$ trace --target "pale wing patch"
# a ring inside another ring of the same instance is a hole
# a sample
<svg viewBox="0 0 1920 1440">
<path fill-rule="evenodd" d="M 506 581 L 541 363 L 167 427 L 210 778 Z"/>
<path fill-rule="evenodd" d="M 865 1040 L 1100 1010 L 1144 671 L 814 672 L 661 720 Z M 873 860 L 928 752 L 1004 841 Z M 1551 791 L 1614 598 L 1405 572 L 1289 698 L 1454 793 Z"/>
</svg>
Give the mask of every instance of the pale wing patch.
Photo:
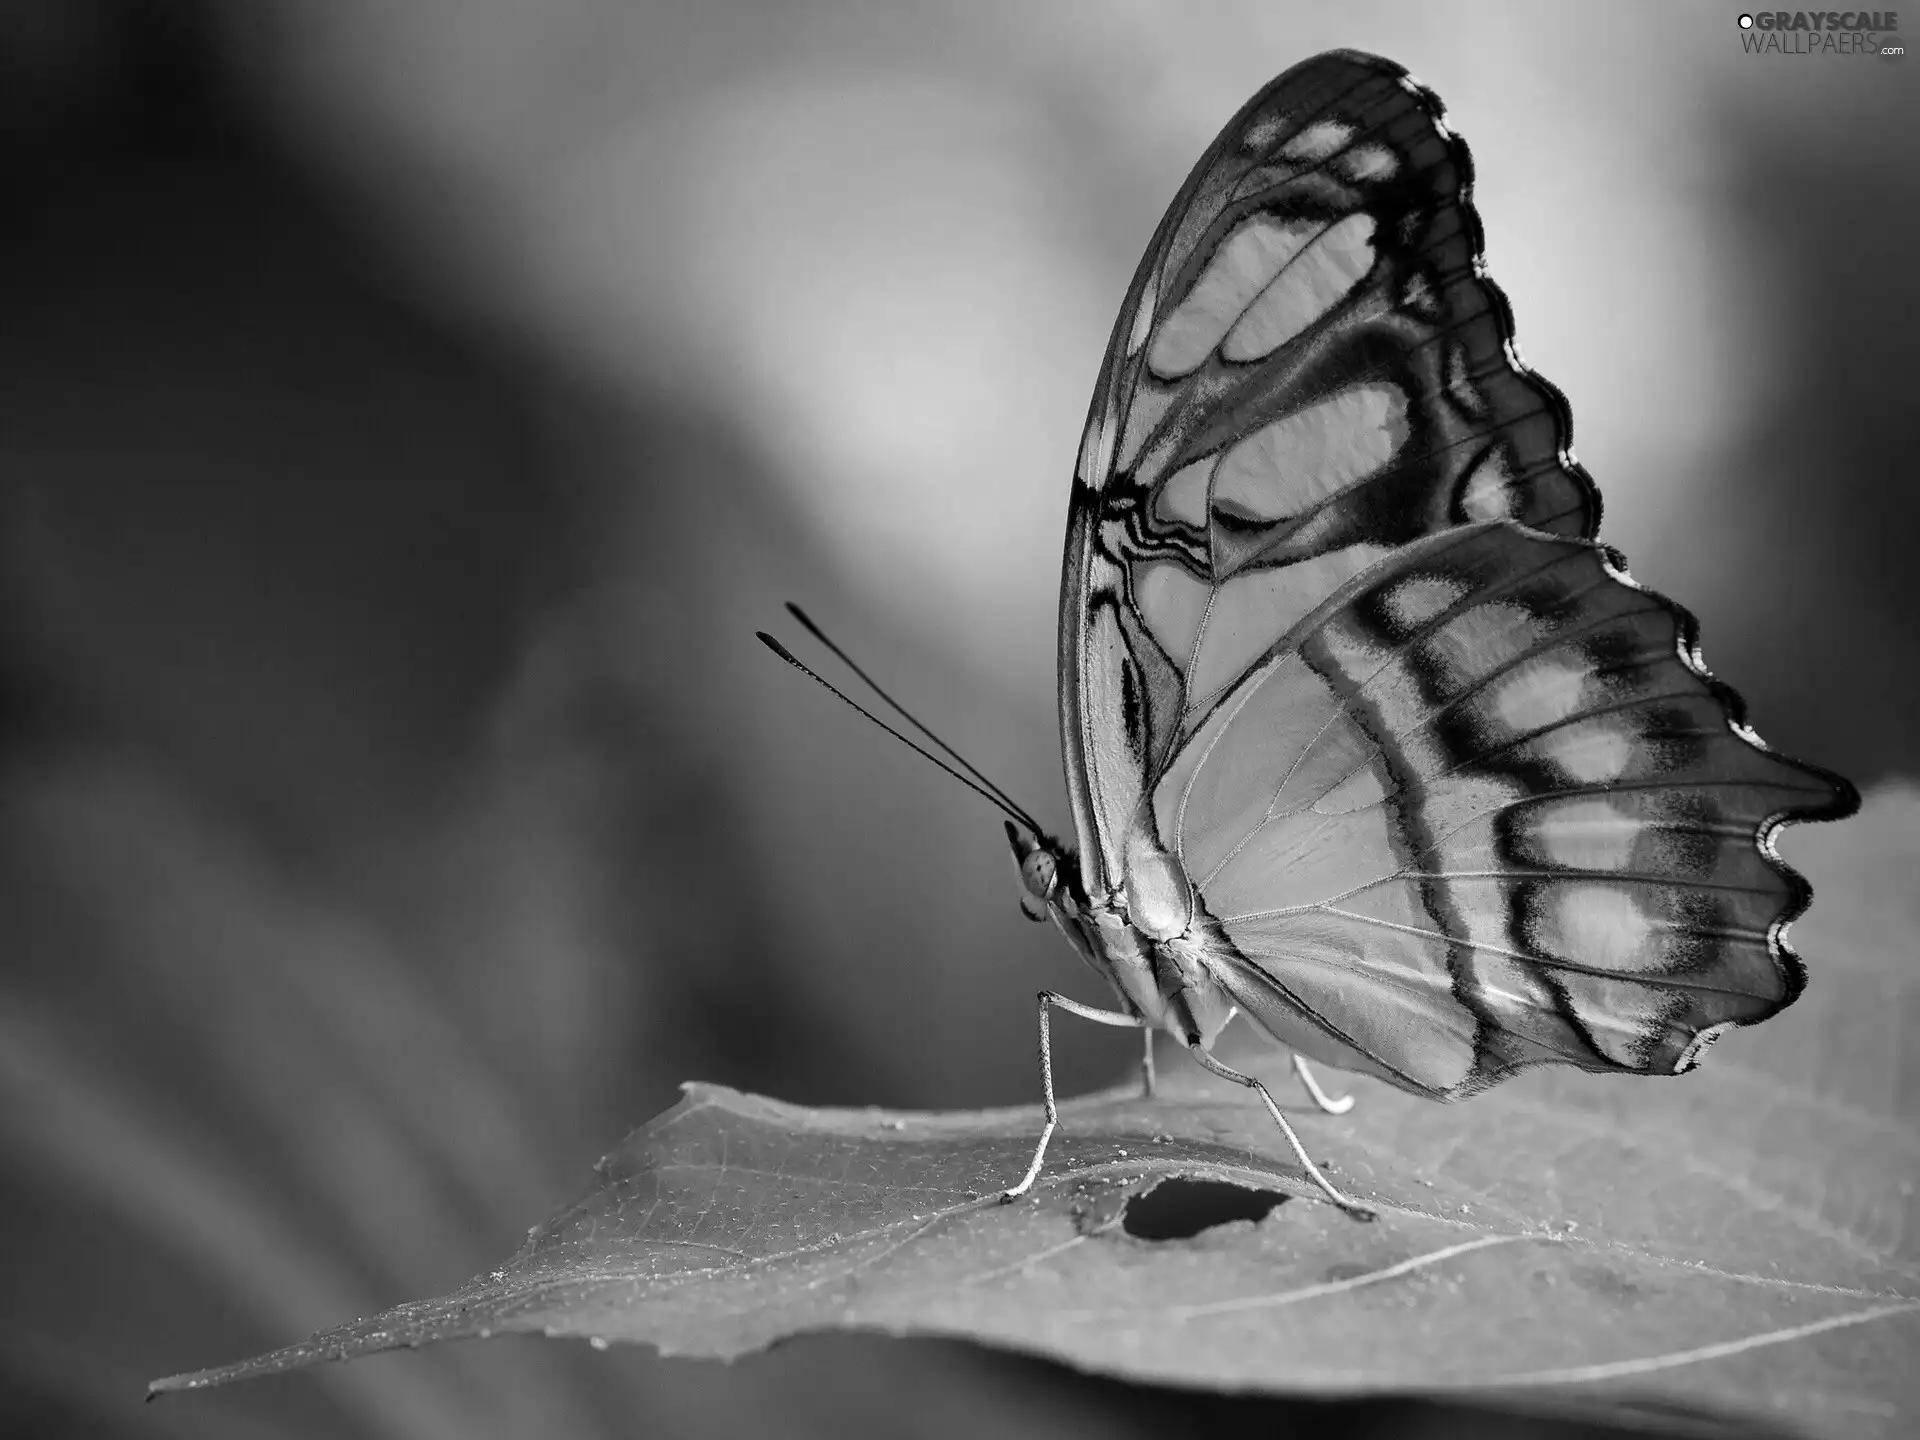
<svg viewBox="0 0 1920 1440">
<path fill-rule="evenodd" d="M 1276 570 L 1254 570 L 1231 577 L 1220 584 L 1191 681 L 1187 704 L 1193 707 L 1237 679 L 1241 672 L 1352 577 L 1384 557 L 1389 547 L 1359 544 Z"/>
<path fill-rule="evenodd" d="M 1348 145 L 1355 134 L 1352 127 L 1339 121 L 1320 120 L 1302 129 L 1282 147 L 1281 153 L 1288 158 L 1297 160 L 1320 161 L 1330 158 Z"/>
<path fill-rule="evenodd" d="M 1327 229 L 1272 281 L 1227 333 L 1221 352 L 1230 361 L 1243 363 L 1264 357 L 1302 331 L 1341 300 L 1373 268 L 1375 221 L 1366 213 L 1351 214 Z"/>
<path fill-rule="evenodd" d="M 1465 484 L 1461 504 L 1464 512 L 1471 521 L 1492 521 L 1510 518 L 1525 506 L 1525 496 L 1517 490 L 1507 469 L 1503 449 L 1496 447 L 1476 468 Z"/>
<path fill-rule="evenodd" d="M 1289 122 L 1284 114 L 1269 114 L 1255 121 L 1242 136 L 1242 144 L 1249 151 L 1256 154 L 1262 153 L 1271 148 L 1285 130 Z"/>
<path fill-rule="evenodd" d="M 1182 671 L 1189 661 L 1213 588 L 1172 561 L 1135 566 L 1135 607 L 1158 644 Z"/>
<path fill-rule="evenodd" d="M 1439 625 L 1422 643 L 1423 656 L 1443 672 L 1448 690 L 1458 690 L 1523 658 L 1551 633 L 1551 622 L 1514 601 L 1494 600 L 1468 609 Z"/>
<path fill-rule="evenodd" d="M 1148 364 L 1157 376 L 1170 380 L 1190 373 L 1208 357 L 1251 302 L 1316 234 L 1315 225 L 1299 223 L 1284 225 L 1261 215 L 1241 225 L 1215 252 L 1186 298 L 1164 318 L 1148 352 Z"/>
<path fill-rule="evenodd" d="M 1552 863 L 1574 869 L 1597 871 L 1616 871 L 1630 868 L 1644 826 L 1637 816 L 1620 812 L 1608 798 L 1576 797 L 1537 807 L 1525 822 L 1532 845 Z"/>
<path fill-rule="evenodd" d="M 1375 144 L 1363 144 L 1352 148 L 1340 157 L 1336 163 L 1338 169 L 1350 180 L 1355 182 L 1384 180 L 1391 177 L 1398 167 L 1398 158 L 1389 148 Z"/>
<path fill-rule="evenodd" d="M 1564 956 L 1580 964 L 1615 972 L 1656 971 L 1666 967 L 1668 958 L 1662 946 L 1648 943 L 1657 933 L 1653 920 L 1645 913 L 1634 893 L 1627 887 L 1588 882 L 1566 881 L 1553 884 L 1545 915 L 1535 921 L 1536 934 L 1530 937 L 1538 948 L 1550 954 Z"/>
<path fill-rule="evenodd" d="M 1161 485 L 1155 504 L 1156 512 L 1161 518 L 1202 529 L 1208 524 L 1208 495 L 1215 458 L 1210 456 L 1185 466 Z"/>
<path fill-rule="evenodd" d="M 1214 502 L 1245 518 L 1271 522 L 1295 517 L 1379 470 L 1393 457 L 1407 437 L 1406 396 L 1396 386 L 1374 385 L 1353 387 L 1265 426 L 1234 446 L 1223 458 L 1214 490 Z"/>
<path fill-rule="evenodd" d="M 1516 668 L 1499 681 L 1492 695 L 1492 705 L 1502 724 L 1512 732 L 1524 734 L 1548 728 L 1569 718 L 1579 711 L 1587 685 L 1587 670 L 1575 659 L 1562 653 L 1546 655 Z"/>
<path fill-rule="evenodd" d="M 1402 633 L 1414 632 L 1467 596 L 1469 586 L 1459 577 L 1437 574 L 1415 574 L 1395 585 L 1385 595 L 1384 602 L 1387 613 Z"/>
<path fill-rule="evenodd" d="M 1538 738 L 1533 745 L 1580 783 L 1597 784 L 1615 781 L 1624 774 L 1633 758 L 1634 737 L 1617 722 L 1591 721 L 1554 730 Z"/>
</svg>

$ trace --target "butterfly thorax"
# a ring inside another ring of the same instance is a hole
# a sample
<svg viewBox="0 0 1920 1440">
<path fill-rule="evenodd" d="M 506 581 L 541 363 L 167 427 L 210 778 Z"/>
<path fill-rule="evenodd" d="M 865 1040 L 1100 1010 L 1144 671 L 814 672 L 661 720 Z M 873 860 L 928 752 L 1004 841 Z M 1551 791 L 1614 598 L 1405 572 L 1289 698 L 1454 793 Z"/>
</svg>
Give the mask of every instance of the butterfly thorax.
<svg viewBox="0 0 1920 1440">
<path fill-rule="evenodd" d="M 1146 883 L 1094 897 L 1085 893 L 1078 857 L 1072 848 L 1045 836 L 1029 838 L 1008 828 L 1022 883 L 1022 909 L 1032 919 L 1051 919 L 1087 965 L 1104 979 L 1130 1012 L 1186 1041 L 1196 1033 L 1208 1047 L 1235 1010 L 1232 1001 L 1219 986 L 1207 961 L 1208 951 L 1224 938 L 1209 935 L 1205 916 L 1176 860 L 1169 856 L 1162 865 L 1144 865 L 1138 874 Z"/>
</svg>

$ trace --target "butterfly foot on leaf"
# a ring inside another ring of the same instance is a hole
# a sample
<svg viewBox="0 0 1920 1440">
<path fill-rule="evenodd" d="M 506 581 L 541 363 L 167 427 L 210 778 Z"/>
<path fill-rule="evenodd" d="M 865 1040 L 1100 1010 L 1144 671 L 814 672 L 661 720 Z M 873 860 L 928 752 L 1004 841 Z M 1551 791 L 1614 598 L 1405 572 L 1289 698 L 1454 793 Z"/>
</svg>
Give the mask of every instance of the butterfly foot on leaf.
<svg viewBox="0 0 1920 1440">
<path fill-rule="evenodd" d="M 1304 1058 L 1296 1053 L 1291 1056 L 1292 1067 L 1297 1077 L 1317 1107 L 1324 1113 L 1331 1115 L 1343 1115 L 1353 1108 L 1356 1099 L 1350 1094 L 1336 1099 L 1327 1095 L 1316 1079 Z"/>
<path fill-rule="evenodd" d="M 1057 1121 L 1050 1117 L 1044 1127 L 1027 1171 L 1020 1181 L 1014 1186 L 1001 1192 L 999 1198 L 1001 1204 L 1010 1204 L 1027 1194 L 1032 1188 L 1040 1173 L 1048 1143 L 1056 1127 Z M 1049 1109 L 1051 1109 L 1051 1087 L 1049 1083 L 1048 1090 Z"/>
</svg>

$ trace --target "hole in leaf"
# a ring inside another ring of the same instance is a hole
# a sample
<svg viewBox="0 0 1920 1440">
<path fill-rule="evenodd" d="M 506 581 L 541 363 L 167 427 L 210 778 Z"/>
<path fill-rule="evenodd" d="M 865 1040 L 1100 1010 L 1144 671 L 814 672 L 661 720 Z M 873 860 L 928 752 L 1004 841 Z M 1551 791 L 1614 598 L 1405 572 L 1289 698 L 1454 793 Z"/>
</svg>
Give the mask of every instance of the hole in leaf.
<svg viewBox="0 0 1920 1440">
<path fill-rule="evenodd" d="M 1290 1197 L 1280 1193 L 1221 1181 L 1201 1180 L 1175 1176 L 1128 1200 L 1123 1217 L 1123 1231 L 1137 1238 L 1154 1241 L 1192 1238 L 1211 1228 L 1238 1221 L 1260 1221 Z"/>
</svg>

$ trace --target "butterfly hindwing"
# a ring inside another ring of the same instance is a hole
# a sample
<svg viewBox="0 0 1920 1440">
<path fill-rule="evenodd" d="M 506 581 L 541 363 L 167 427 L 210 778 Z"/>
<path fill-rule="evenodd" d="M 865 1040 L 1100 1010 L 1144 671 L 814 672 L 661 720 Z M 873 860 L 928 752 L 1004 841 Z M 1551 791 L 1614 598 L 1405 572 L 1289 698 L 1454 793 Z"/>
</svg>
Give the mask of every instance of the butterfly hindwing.
<svg viewBox="0 0 1920 1440">
<path fill-rule="evenodd" d="M 1560 393 L 1518 361 L 1507 302 L 1483 271 L 1467 149 L 1446 127 L 1438 101 L 1386 60 L 1339 51 L 1298 65 L 1256 96 L 1207 151 L 1158 230 L 1123 306 L 1089 416 L 1070 515 L 1061 615 L 1062 720 L 1086 895 L 1126 903 L 1184 870 L 1218 982 L 1256 1021 L 1297 1048 L 1440 1098 L 1469 1093 L 1531 1062 L 1657 1073 L 1686 1068 L 1722 1025 L 1761 1020 L 1791 1001 L 1803 981 L 1783 933 L 1807 891 L 1771 850 L 1783 820 L 1845 814 L 1855 801 L 1845 781 L 1769 752 L 1740 724 L 1738 699 L 1705 673 L 1684 611 L 1638 587 L 1593 539 L 1600 500 L 1569 450 L 1570 418 Z"/>
<path fill-rule="evenodd" d="M 1525 1064 L 1552 1059 L 1592 1069 L 1670 1072 L 1692 1060 L 1700 1031 L 1768 1017 L 1799 993 L 1802 972 L 1778 932 L 1804 901 L 1804 886 L 1772 859 L 1761 838 L 1779 817 L 1821 815 L 1837 803 L 1830 779 L 1758 746 L 1730 723 L 1725 691 L 1690 662 L 1689 621 L 1672 604 L 1632 584 L 1602 547 L 1494 523 L 1458 528 L 1402 548 L 1330 599 L 1200 716 L 1153 790 L 1154 833 L 1181 862 L 1229 945 L 1227 988 L 1256 1019 L 1305 1010 L 1371 1067 L 1430 1094 L 1467 1094 Z"/>
</svg>

